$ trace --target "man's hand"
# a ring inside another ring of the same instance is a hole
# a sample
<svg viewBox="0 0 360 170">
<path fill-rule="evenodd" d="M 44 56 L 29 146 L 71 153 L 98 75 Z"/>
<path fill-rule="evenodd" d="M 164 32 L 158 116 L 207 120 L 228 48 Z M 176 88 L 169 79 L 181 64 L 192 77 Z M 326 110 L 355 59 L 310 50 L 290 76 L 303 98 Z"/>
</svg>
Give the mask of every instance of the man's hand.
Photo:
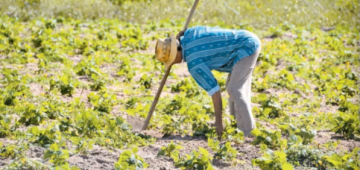
<svg viewBox="0 0 360 170">
<path fill-rule="evenodd" d="M 220 140 L 224 129 L 223 126 L 222 121 L 221 123 L 215 122 L 216 130 L 216 132 L 218 136 L 219 140 Z"/>
<path fill-rule="evenodd" d="M 184 31 L 180 31 L 176 36 L 176 38 L 179 42 L 180 41 L 180 37 L 184 35 Z"/>
<path fill-rule="evenodd" d="M 222 135 L 223 130 L 222 117 L 222 102 L 221 95 L 220 91 L 219 91 L 212 95 L 212 99 L 214 107 L 215 113 L 215 118 L 216 132 L 220 140 Z"/>
</svg>

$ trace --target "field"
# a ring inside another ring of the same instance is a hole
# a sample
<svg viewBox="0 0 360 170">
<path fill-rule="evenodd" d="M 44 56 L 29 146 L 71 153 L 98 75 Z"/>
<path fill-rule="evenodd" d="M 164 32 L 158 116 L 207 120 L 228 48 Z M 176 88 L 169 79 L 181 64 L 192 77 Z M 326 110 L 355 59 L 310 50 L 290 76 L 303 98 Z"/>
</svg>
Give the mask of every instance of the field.
<svg viewBox="0 0 360 170">
<path fill-rule="evenodd" d="M 154 51 L 156 40 L 181 30 L 192 2 L 188 0 L 178 1 L 113 0 L 103 1 L 88 0 L 84 1 L 66 0 L 62 1 L 48 0 L 2 0 L 0 7 L 0 169 L 104 169 L 234 169 L 337 169 L 358 170 L 360 166 L 360 48 L 359 3 L 355 0 L 306 0 L 302 1 L 288 0 L 201 1 L 190 26 L 207 25 L 238 29 L 247 29 L 257 34 L 262 40 L 262 49 L 253 74 L 252 91 L 253 112 L 258 126 L 252 133 L 255 138 L 246 138 L 236 127 L 236 121 L 228 114 L 227 99 L 228 95 L 225 89 L 227 74 L 213 71 L 221 88 L 223 99 L 225 129 L 220 141 L 215 133 L 213 108 L 211 97 L 199 87 L 190 75 L 185 62 L 174 66 L 163 91 L 148 129 L 144 131 L 134 130 L 147 115 L 162 77 L 165 72 L 163 64 L 155 60 Z"/>
</svg>

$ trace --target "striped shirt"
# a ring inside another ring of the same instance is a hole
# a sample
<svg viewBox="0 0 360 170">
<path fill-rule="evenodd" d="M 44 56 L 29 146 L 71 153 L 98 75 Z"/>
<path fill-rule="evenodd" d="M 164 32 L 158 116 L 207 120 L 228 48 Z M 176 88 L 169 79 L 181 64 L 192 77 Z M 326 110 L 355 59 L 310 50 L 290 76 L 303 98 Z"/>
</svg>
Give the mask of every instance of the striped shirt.
<svg viewBox="0 0 360 170">
<path fill-rule="evenodd" d="M 220 90 L 220 88 L 216 80 L 211 72 L 213 70 L 230 73 L 234 65 L 240 60 L 254 53 L 260 45 L 260 39 L 254 34 L 245 30 L 234 30 L 201 26 L 197 26 L 186 30 L 184 34 L 180 39 L 182 50 L 182 56 L 184 61 L 187 62 L 188 70 L 197 83 L 199 85 L 211 95 Z"/>
</svg>

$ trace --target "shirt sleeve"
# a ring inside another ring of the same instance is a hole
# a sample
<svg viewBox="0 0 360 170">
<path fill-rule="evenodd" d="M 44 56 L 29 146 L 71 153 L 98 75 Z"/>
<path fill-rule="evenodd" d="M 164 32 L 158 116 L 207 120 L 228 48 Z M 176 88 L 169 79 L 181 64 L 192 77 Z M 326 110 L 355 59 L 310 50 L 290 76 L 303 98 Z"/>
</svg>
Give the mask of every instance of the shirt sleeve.
<svg viewBox="0 0 360 170">
<path fill-rule="evenodd" d="M 211 71 L 202 60 L 197 60 L 199 61 L 193 61 L 189 63 L 188 64 L 188 69 L 190 73 L 199 86 L 200 86 L 211 96 L 220 90 L 220 88 L 217 81 L 216 80 Z"/>
</svg>

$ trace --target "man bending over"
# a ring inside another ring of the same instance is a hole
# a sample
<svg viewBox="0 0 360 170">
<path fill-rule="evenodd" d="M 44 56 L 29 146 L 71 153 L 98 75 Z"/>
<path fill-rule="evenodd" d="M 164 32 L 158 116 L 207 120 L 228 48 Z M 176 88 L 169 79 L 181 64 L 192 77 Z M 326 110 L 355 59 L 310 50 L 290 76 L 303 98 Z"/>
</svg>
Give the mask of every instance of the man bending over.
<svg viewBox="0 0 360 170">
<path fill-rule="evenodd" d="M 201 26 L 191 28 L 179 33 L 176 38 L 172 36 L 169 38 L 158 40 L 155 51 L 157 60 L 164 63 L 167 68 L 173 64 L 180 63 L 183 61 L 187 63 L 188 69 L 190 73 L 199 86 L 203 88 L 212 97 L 215 113 L 215 122 L 217 135 L 221 136 L 223 130 L 222 117 L 222 102 L 219 85 L 210 70 L 215 70 L 229 73 L 226 83 L 226 89 L 229 95 L 229 104 L 230 112 L 235 118 L 237 123 L 237 127 L 242 130 L 245 136 L 251 136 L 250 132 L 255 128 L 255 120 L 252 114 L 251 99 L 251 85 L 252 75 L 261 47 L 261 43 L 258 37 L 254 34 L 245 30 L 236 30 L 216 28 Z"/>
</svg>

